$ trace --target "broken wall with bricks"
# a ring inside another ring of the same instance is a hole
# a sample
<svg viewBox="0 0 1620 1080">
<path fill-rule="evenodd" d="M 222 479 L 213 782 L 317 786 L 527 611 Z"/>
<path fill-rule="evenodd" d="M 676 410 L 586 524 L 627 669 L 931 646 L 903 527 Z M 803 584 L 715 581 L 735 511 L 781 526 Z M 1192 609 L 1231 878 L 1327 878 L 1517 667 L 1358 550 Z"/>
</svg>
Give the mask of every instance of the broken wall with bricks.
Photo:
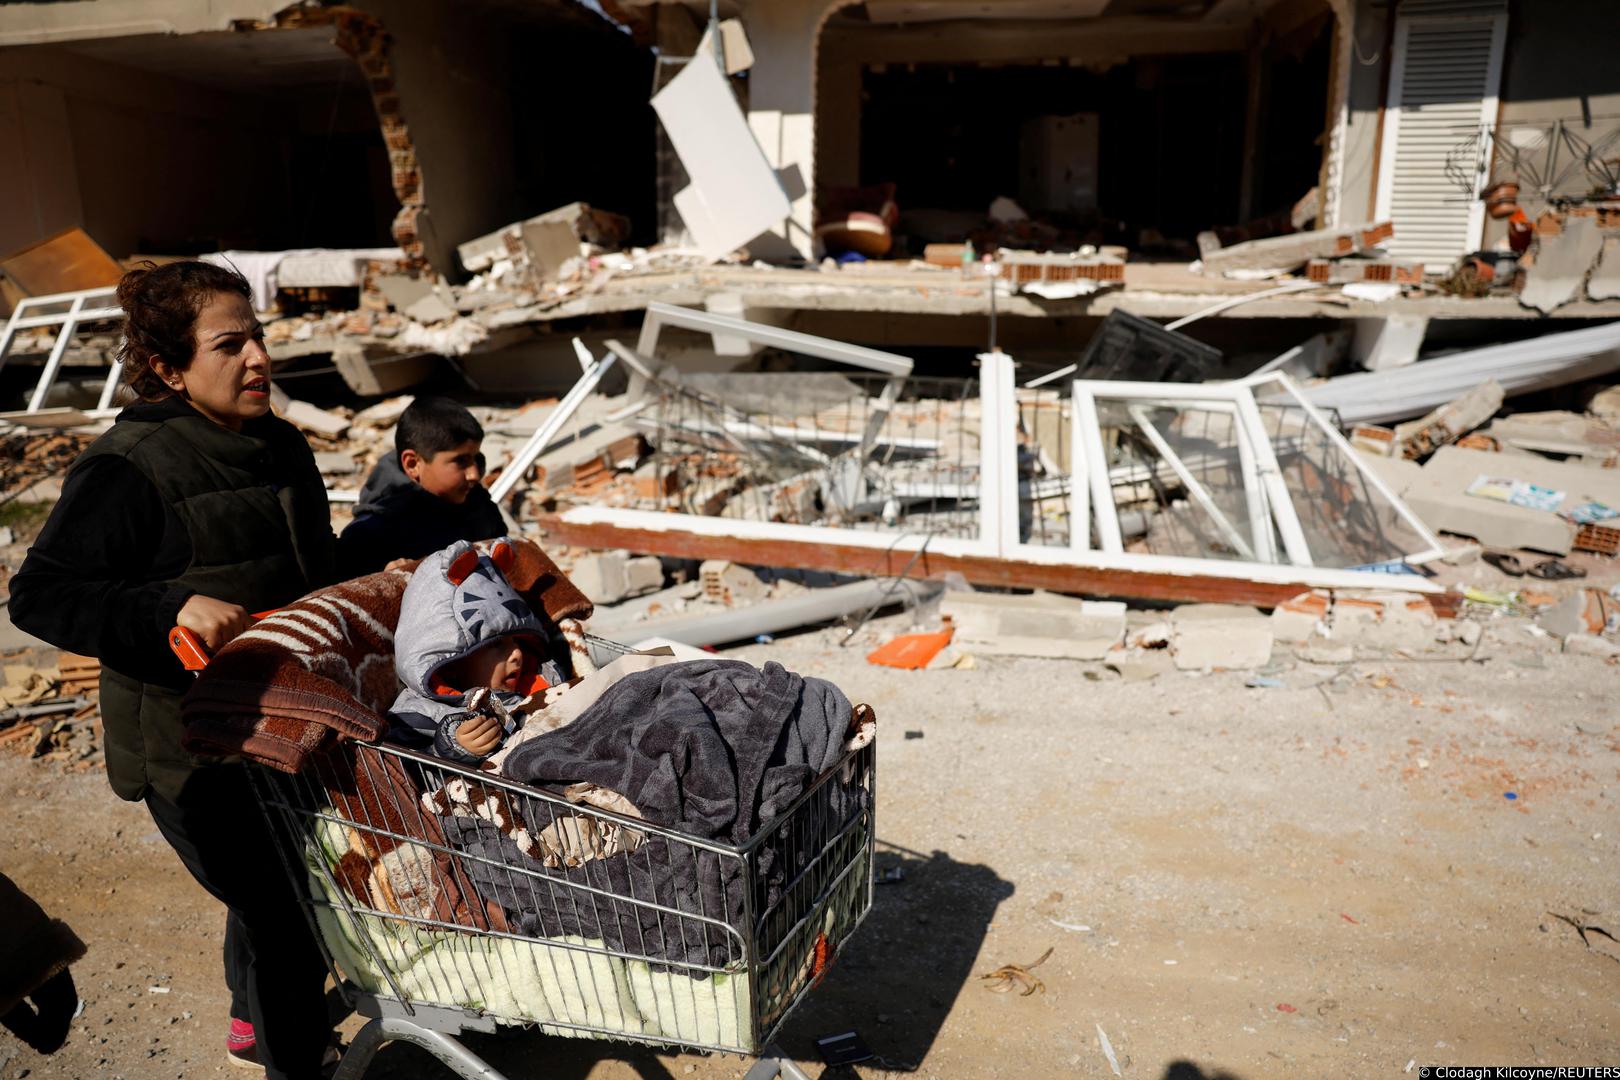
<svg viewBox="0 0 1620 1080">
<path fill-rule="evenodd" d="M 386 128 L 397 125 L 403 136 L 392 142 L 395 185 L 404 206 L 420 205 L 410 216 L 426 262 L 442 274 L 457 275 L 455 245 L 511 222 L 577 199 L 627 214 L 650 229 L 652 198 L 652 127 L 645 91 L 651 76 L 651 54 L 590 13 L 567 3 L 532 4 L 523 9 L 483 4 L 426 4 L 400 0 L 365 0 L 353 6 L 374 23 L 383 40 L 367 36 L 359 55 L 384 60 L 387 72 L 374 80 L 378 112 Z"/>
</svg>

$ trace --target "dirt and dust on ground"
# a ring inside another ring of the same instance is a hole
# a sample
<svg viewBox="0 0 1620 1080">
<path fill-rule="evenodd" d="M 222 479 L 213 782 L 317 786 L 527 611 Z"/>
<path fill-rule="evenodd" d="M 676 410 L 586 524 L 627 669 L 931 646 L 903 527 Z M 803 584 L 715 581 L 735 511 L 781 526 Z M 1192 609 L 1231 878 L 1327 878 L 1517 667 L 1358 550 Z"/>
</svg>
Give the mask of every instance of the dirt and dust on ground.
<svg viewBox="0 0 1620 1080">
<path fill-rule="evenodd" d="M 1401 1075 L 1431 1064 L 1620 1064 L 1620 950 L 1593 927 L 1620 931 L 1615 869 L 1620 863 L 1620 721 L 1614 709 L 1617 668 L 1596 658 L 1565 653 L 1521 618 L 1492 620 L 1476 653 L 1451 647 L 1321 669 L 1291 661 L 1279 687 L 1248 687 L 1246 673 L 1167 673 L 1149 681 L 1127 681 L 1098 663 L 979 657 L 972 668 L 911 672 L 869 666 L 863 653 L 907 622 L 901 615 L 874 624 L 848 649 L 836 628 L 811 631 L 731 654 L 833 679 L 880 715 L 876 900 L 868 920 L 779 1036 L 810 1076 L 1231 1078 Z M 226 1003 L 220 971 L 221 909 L 187 878 L 141 806 L 118 802 L 98 772 L 69 773 L 60 762 L 0 756 L 0 866 L 90 943 L 74 972 L 85 1003 L 64 1049 L 45 1059 L 0 1035 L 0 1077 L 170 1078 L 242 1075 L 225 1064 Z M 467 1038 L 470 1046 L 510 1078 L 741 1077 L 749 1061 L 522 1033 Z M 418 1049 L 397 1044 L 384 1048 L 367 1075 L 428 1079 L 450 1075 Z M 849 1068 L 821 1065 L 814 1040 L 854 1029 L 878 1058 Z M 362 1021 L 347 1015 L 340 1030 L 351 1037 Z"/>
</svg>

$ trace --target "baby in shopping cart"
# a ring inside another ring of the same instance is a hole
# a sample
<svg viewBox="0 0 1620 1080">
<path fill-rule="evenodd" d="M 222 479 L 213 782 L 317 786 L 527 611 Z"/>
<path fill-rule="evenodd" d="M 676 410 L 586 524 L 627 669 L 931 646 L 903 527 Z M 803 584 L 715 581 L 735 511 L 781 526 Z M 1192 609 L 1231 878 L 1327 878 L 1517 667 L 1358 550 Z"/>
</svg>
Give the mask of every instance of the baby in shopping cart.
<svg viewBox="0 0 1620 1080">
<path fill-rule="evenodd" d="M 405 592 L 396 634 L 395 668 L 405 687 L 390 708 L 392 740 L 463 764 L 476 765 L 489 759 L 521 727 L 526 711 L 544 705 L 546 689 L 565 687 L 563 671 L 548 654 L 546 630 L 506 578 L 515 554 L 505 540 L 496 542 L 486 555 L 464 540 L 422 559 Z"/>
</svg>

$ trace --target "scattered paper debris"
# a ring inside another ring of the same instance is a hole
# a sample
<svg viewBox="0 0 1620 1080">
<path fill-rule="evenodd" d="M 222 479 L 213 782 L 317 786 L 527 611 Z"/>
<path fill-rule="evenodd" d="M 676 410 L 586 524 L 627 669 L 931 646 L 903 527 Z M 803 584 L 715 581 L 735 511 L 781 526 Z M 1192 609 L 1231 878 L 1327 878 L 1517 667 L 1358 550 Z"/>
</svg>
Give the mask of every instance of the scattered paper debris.
<svg viewBox="0 0 1620 1080">
<path fill-rule="evenodd" d="M 1096 1026 L 1101 1048 L 1110 1067 L 1115 1076 L 1123 1076 L 1122 1071 L 1114 1050 L 1106 1033 L 1099 1022 Z"/>
</svg>

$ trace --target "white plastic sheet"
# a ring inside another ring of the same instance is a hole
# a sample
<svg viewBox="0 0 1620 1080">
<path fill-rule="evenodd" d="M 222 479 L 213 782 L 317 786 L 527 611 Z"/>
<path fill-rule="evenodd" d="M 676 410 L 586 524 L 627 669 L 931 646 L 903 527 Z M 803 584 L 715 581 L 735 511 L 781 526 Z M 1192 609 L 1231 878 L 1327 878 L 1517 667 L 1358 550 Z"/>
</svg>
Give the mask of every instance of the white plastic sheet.
<svg viewBox="0 0 1620 1080">
<path fill-rule="evenodd" d="M 1598 326 L 1452 354 L 1391 370 L 1355 374 L 1332 379 L 1302 391 L 1314 406 L 1337 410 L 1342 423 L 1385 423 L 1419 416 L 1462 395 L 1488 378 L 1494 378 L 1509 396 L 1573 383 L 1620 370 L 1620 321 Z"/>
</svg>

